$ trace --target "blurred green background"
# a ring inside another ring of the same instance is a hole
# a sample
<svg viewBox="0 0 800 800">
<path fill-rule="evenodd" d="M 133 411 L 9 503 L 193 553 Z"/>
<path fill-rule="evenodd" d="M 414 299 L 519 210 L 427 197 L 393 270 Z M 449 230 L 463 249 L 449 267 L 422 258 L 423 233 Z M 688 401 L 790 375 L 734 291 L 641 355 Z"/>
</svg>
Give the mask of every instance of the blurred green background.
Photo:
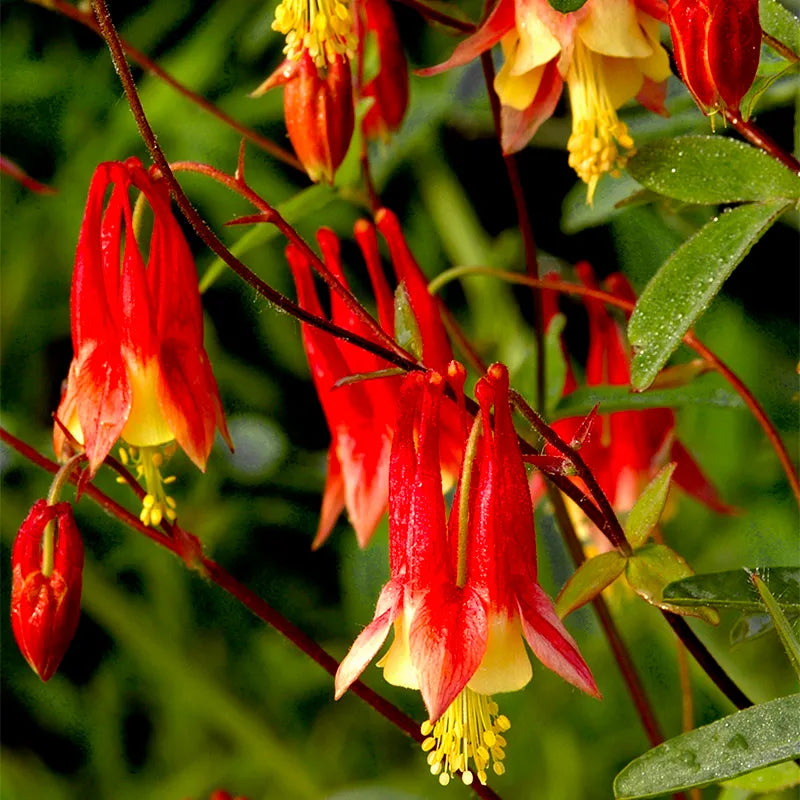
<svg viewBox="0 0 800 800">
<path fill-rule="evenodd" d="M 463 786 L 439 789 L 416 745 L 352 695 L 333 703 L 331 678 L 216 587 L 187 571 L 181 562 L 82 500 L 76 511 L 87 549 L 82 620 L 57 676 L 42 685 L 15 648 L 8 621 L 10 543 L 29 506 L 47 491 L 50 478 L 4 447 L 0 452 L 2 476 L 2 798 L 200 799 L 219 787 L 251 798 L 384 800 L 471 795 Z M 172 462 L 182 525 L 200 536 L 209 554 L 339 658 L 371 616 L 388 568 L 385 524 L 364 553 L 343 519 L 326 547 L 312 554 L 328 439 L 293 319 L 276 313 L 226 271 L 205 292 L 206 339 L 238 452 L 231 457 L 219 442 L 203 476 L 179 453 Z M 148 161 L 106 50 L 95 34 L 48 10 L 21 1 L 1 4 L 3 153 L 59 193 L 37 196 L 2 178 L 2 425 L 50 455 L 51 417 L 71 358 L 68 299 L 73 255 L 88 183 L 97 162 L 136 155 Z M 513 207 L 478 70 L 473 66 L 432 79 L 412 78 L 412 106 L 403 129 L 388 146 L 374 147 L 375 176 L 384 202 L 399 214 L 415 253 L 429 277 L 456 263 L 523 269 Z M 567 620 L 606 698 L 598 704 L 540 667 L 526 690 L 499 699 L 512 722 L 505 775 L 493 784 L 503 798 L 607 799 L 615 772 L 649 747 L 593 614 L 582 610 Z M 798 564 L 798 515 L 773 452 L 747 411 L 697 404 L 679 411 L 679 433 L 739 515 L 723 518 L 682 497 L 663 532 L 699 573 L 759 565 Z M 115 2 L 110 7 L 123 35 L 189 86 L 276 141 L 285 142 L 280 91 L 254 101 L 246 95 L 279 63 L 282 42 L 270 28 L 273 7 L 237 0 L 154 0 L 148 4 Z M 550 267 L 589 258 L 600 275 L 622 268 L 639 290 L 672 250 L 705 218 L 696 208 L 640 205 L 607 214 L 611 195 L 629 184 L 601 186 L 595 211 L 588 213 L 563 151 L 570 124 L 564 106 L 518 158 L 539 244 Z M 744 378 L 797 454 L 797 231 L 785 218 L 752 251 L 698 325 L 699 336 Z M 486 359 L 503 358 L 516 368 L 521 384 L 530 379 L 530 294 L 475 277 L 444 292 Z M 145 109 L 170 160 L 199 160 L 233 172 L 239 136 L 153 78 L 135 69 Z M 614 609 L 667 736 L 681 732 L 675 641 L 657 611 L 627 599 Z M 243 201 L 192 175 L 181 182 L 206 219 L 261 277 L 291 296 L 291 284 L 278 237 L 222 227 L 228 219 L 251 211 Z M 759 702 L 794 690 L 789 666 L 773 633 L 731 649 L 728 638 L 735 616 L 725 615 L 718 629 L 691 624 L 744 689 Z M 298 227 L 307 238 L 323 223 L 347 238 L 359 214 L 356 162 L 350 157 L 338 177 L 341 190 L 316 190 L 299 204 Z M 632 107 L 625 116 L 637 141 L 675 133 L 708 132 L 710 126 L 676 83 L 666 121 Z M 281 204 L 309 185 L 300 175 L 248 146 L 248 180 L 270 203 Z M 412 68 L 436 63 L 450 52 L 454 39 L 396 6 Z M 554 595 L 570 573 L 570 563 L 547 511 L 539 512 L 541 573 L 544 587 Z M 793 143 L 793 85 L 779 80 L 763 98 L 759 123 L 790 149 Z M 733 710 L 692 664 L 698 725 Z M 386 685 L 372 665 L 363 679 L 420 720 L 425 714 L 418 694 Z M 585 322 L 579 304 L 570 306 L 567 338 L 578 362 L 586 355 Z M 101 472 L 96 484 L 133 509 L 131 497 Z M 363 268 L 352 246 L 345 247 L 355 286 L 364 288 Z M 191 238 L 200 275 L 214 268 L 212 256 Z M 723 384 L 715 375 L 700 378 L 709 395 Z M 478 3 L 463 4 L 476 19 Z"/>
</svg>

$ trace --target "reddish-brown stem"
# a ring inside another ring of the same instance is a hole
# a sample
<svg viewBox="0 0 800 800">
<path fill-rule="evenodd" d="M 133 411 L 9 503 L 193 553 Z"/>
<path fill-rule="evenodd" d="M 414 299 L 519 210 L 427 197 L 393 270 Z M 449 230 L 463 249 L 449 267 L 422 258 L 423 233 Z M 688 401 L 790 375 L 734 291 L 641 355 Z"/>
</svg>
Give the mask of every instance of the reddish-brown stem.
<svg viewBox="0 0 800 800">
<path fill-rule="evenodd" d="M 215 562 L 199 552 L 196 565 L 203 575 L 237 600 L 259 618 L 275 629 L 332 676 L 336 674 L 339 662 L 300 629 Z M 84 487 L 83 492 L 107 512 L 132 529 L 146 536 L 179 557 L 185 556 L 181 540 L 164 534 L 143 524 L 140 520 L 98 489 L 90 484 Z M 402 731 L 416 741 L 422 742 L 423 738 L 418 723 L 380 695 L 360 681 L 355 681 L 349 689 Z M 29 445 L 0 426 L 0 439 L 38 467 L 53 474 L 59 471 L 60 465 L 43 456 Z M 498 795 L 489 788 L 478 785 L 471 787 L 477 796 L 489 800 L 499 800 Z M 69 479 L 75 485 L 79 479 L 79 475 L 71 475 Z"/>
<path fill-rule="evenodd" d="M 476 30 L 476 26 L 472 23 L 461 20 L 446 14 L 443 12 L 428 6 L 418 0 L 394 0 L 397 2 L 415 10 L 428 20 L 439 23 L 458 31 L 466 33 L 471 33 Z"/>
<path fill-rule="evenodd" d="M 601 531 L 615 547 L 627 556 L 631 555 L 632 549 L 618 520 L 605 494 L 591 471 L 578 451 L 565 442 L 530 406 L 518 392 L 510 390 L 510 398 L 512 403 L 522 415 L 541 436 L 545 441 L 561 453 L 574 465 L 577 476 L 583 480 L 602 517 Z"/>
<path fill-rule="evenodd" d="M 397 345 L 390 349 L 348 331 L 324 319 L 310 313 L 284 296 L 258 277 L 227 249 L 194 208 L 174 176 L 145 114 L 121 45 L 107 10 L 104 0 L 93 0 L 99 26 L 107 43 L 141 135 L 154 162 L 168 185 L 177 205 L 203 242 L 241 278 L 259 294 L 290 315 L 377 355 L 394 365 L 408 370 L 420 368 L 417 364 L 406 356 L 399 354 Z M 297 237 L 302 246 L 316 258 L 308 246 Z M 277 219 L 282 221 L 281 216 L 274 212 Z"/>
<path fill-rule="evenodd" d="M 656 746 L 664 740 L 659 725 L 632 660 L 618 631 L 603 596 L 597 595 L 592 602 L 594 608 L 614 656 L 651 745 Z M 576 568 L 585 562 L 585 555 L 559 491 L 548 484 L 548 497 L 553 507 L 554 513 L 571 556 Z"/>
<path fill-rule="evenodd" d="M 750 120 L 744 121 L 738 111 L 724 108 L 723 112 L 725 117 L 743 138 L 764 151 L 796 174 L 800 174 L 800 161 L 791 154 L 782 149 L 770 136 L 756 126 Z"/>
<path fill-rule="evenodd" d="M 262 217 L 251 221 L 272 224 L 280 230 L 287 240 L 300 249 L 316 271 L 332 291 L 336 292 L 353 315 L 368 328 L 378 342 L 401 358 L 414 363 L 409 354 L 395 342 L 363 307 L 355 297 L 330 270 L 280 213 L 248 186 L 241 176 L 232 176 L 212 166 L 195 162 L 175 162 L 170 165 L 173 172 L 184 171 L 201 174 L 214 180 L 244 198 L 261 212 Z"/>
<path fill-rule="evenodd" d="M 502 153 L 503 159 L 515 206 L 518 227 L 520 231 L 524 248 L 526 271 L 529 277 L 534 280 L 539 279 L 539 267 L 537 249 L 530 216 L 515 154 Z M 534 336 L 537 356 L 536 365 L 536 391 L 535 400 L 538 410 L 543 413 L 545 407 L 546 387 L 546 361 L 543 308 L 541 292 L 532 287 L 534 326 Z M 492 113 L 496 137 L 502 148 L 501 106 L 500 100 L 494 88 L 495 72 L 491 54 L 488 50 L 481 55 L 481 63 L 487 92 Z"/>
<path fill-rule="evenodd" d="M 776 429 L 763 408 L 744 382 L 711 350 L 696 338 L 694 332 L 690 331 L 683 338 L 684 343 L 708 361 L 725 379 L 741 397 L 761 427 L 774 449 L 798 504 L 800 504 L 800 480 L 787 450 Z M 561 281 L 539 279 L 535 281 L 518 273 L 487 269 L 486 272 L 506 281 L 534 286 L 540 289 L 550 289 L 567 294 L 595 299 L 630 313 L 635 307 L 634 303 L 600 290 Z"/>
<path fill-rule="evenodd" d="M 296 157 L 289 151 L 233 118 L 206 99 L 184 85 L 142 52 L 120 37 L 120 42 L 124 51 L 135 63 L 162 80 L 183 96 L 246 138 L 259 148 L 286 164 L 304 173 L 306 172 Z M 81 24 L 102 36 L 100 27 L 91 14 L 63 0 L 27 0 L 32 3 L 57 12 Z"/>
<path fill-rule="evenodd" d="M 783 42 L 762 30 L 762 41 L 778 53 L 787 60 L 795 64 L 800 61 L 800 57 L 789 47 L 783 43 Z"/>
</svg>

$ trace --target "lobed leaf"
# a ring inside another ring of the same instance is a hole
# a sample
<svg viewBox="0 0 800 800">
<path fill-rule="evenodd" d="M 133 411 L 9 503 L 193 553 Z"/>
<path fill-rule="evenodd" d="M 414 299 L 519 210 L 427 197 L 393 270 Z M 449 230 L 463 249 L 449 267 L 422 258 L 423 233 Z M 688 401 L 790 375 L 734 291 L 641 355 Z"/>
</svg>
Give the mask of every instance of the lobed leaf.
<svg viewBox="0 0 800 800">
<path fill-rule="evenodd" d="M 763 614 L 764 608 L 760 597 L 750 578 L 751 571 L 746 569 L 691 576 L 673 583 L 664 589 L 664 598 L 674 605 L 705 605 L 720 608 L 735 608 L 743 611 Z M 787 611 L 800 611 L 800 567 L 771 567 L 754 570 L 759 576 L 782 608 Z"/>
<path fill-rule="evenodd" d="M 659 194 L 689 203 L 712 204 L 768 200 L 778 198 L 797 199 L 800 195 L 800 178 L 763 151 L 743 142 L 720 136 L 683 136 L 653 142 L 642 147 L 627 165 L 628 171 L 641 184 Z"/>
<path fill-rule="evenodd" d="M 589 559 L 580 566 L 564 586 L 556 602 L 556 612 L 562 618 L 593 599 L 621 575 L 625 568 L 628 559 L 616 550 L 612 550 Z"/>
<path fill-rule="evenodd" d="M 663 467 L 644 490 L 631 510 L 625 524 L 625 531 L 627 539 L 634 549 L 641 547 L 645 542 L 653 529 L 659 521 L 665 505 L 672 475 L 676 467 L 676 463 L 670 463 Z"/>
<path fill-rule="evenodd" d="M 635 352 L 631 368 L 631 386 L 639 392 L 651 384 L 685 334 L 701 315 L 729 275 L 763 234 L 790 205 L 784 200 L 775 200 L 764 204 L 750 204 L 730 209 L 710 221 L 689 239 L 667 260 L 648 284 L 638 301 L 629 322 L 628 335 Z"/>
<path fill-rule="evenodd" d="M 680 606 L 664 601 L 663 590 L 669 584 L 692 574 L 692 570 L 684 559 L 667 546 L 659 544 L 649 544 L 637 550 L 628 560 L 626 568 L 626 577 L 632 589 L 647 602 L 664 610 L 679 614 L 694 616 L 712 624 L 718 624 L 719 617 L 716 611 L 710 608 L 699 606 Z M 687 614 L 689 607 L 691 611 Z"/>
<path fill-rule="evenodd" d="M 628 764 L 614 779 L 614 795 L 617 800 L 628 800 L 658 796 L 733 778 L 767 766 L 800 756 L 800 694 L 794 694 L 743 710 L 664 742 Z"/>
</svg>

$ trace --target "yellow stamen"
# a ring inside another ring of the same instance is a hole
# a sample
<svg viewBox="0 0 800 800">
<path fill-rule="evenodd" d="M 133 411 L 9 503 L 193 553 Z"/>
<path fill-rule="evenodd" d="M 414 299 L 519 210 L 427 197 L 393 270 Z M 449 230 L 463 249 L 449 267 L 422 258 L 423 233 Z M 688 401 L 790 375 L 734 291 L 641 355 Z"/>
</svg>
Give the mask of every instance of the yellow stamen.
<svg viewBox="0 0 800 800">
<path fill-rule="evenodd" d="M 633 141 L 624 122 L 619 119 L 609 94 L 602 62 L 603 56 L 588 49 L 580 39 L 576 39 L 573 58 L 567 77 L 573 116 L 572 133 L 568 141 L 569 163 L 588 187 L 587 200 L 591 205 L 599 178 L 606 172 L 617 178 L 629 159 L 633 154 Z"/>
<path fill-rule="evenodd" d="M 162 477 L 161 470 L 166 458 L 170 457 L 176 448 L 172 445 L 165 448 L 163 452 L 158 447 L 120 448 L 120 459 L 125 465 L 130 464 L 135 467 L 137 480 L 143 481 L 147 492 L 142 500 L 142 509 L 138 518 L 146 525 L 156 527 L 166 518 L 171 523 L 177 518 L 175 499 L 165 493 L 164 485 L 174 482 L 175 476 Z"/>
<path fill-rule="evenodd" d="M 505 770 L 502 760 L 506 756 L 501 746 L 507 743 L 502 734 L 510 728 L 510 723 L 506 715 L 500 715 L 497 704 L 489 697 L 465 688 L 457 697 L 435 724 L 428 720 L 421 725 L 421 732 L 426 737 L 422 744 L 422 750 L 428 753 L 427 758 L 431 773 L 438 778 L 440 785 L 447 785 L 455 773 L 461 772 L 461 780 L 466 785 L 471 785 L 476 776 L 482 785 L 487 784 L 487 769 L 491 763 L 494 773 L 501 776 Z"/>
<path fill-rule="evenodd" d="M 325 68 L 328 62 L 332 62 L 337 54 L 343 54 L 352 57 L 355 49 L 355 36 L 353 29 L 349 0 L 282 0 L 275 13 L 275 19 L 272 25 L 274 29 L 286 35 L 286 44 L 283 51 L 289 59 L 297 60 L 306 50 L 319 68 Z"/>
</svg>

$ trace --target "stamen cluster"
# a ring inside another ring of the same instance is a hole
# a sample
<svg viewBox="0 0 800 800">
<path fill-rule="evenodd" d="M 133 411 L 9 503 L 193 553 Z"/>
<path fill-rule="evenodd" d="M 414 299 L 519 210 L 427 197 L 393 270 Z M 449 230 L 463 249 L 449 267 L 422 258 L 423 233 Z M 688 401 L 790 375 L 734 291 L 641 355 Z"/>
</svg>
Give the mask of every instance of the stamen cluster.
<svg viewBox="0 0 800 800">
<path fill-rule="evenodd" d="M 283 51 L 289 59 L 298 60 L 306 51 L 320 70 L 326 68 L 328 63 L 332 63 L 337 55 L 352 57 L 355 49 L 355 40 L 349 3 L 345 0 L 283 0 L 277 8 L 272 28 L 286 35 L 286 44 Z"/>
</svg>

